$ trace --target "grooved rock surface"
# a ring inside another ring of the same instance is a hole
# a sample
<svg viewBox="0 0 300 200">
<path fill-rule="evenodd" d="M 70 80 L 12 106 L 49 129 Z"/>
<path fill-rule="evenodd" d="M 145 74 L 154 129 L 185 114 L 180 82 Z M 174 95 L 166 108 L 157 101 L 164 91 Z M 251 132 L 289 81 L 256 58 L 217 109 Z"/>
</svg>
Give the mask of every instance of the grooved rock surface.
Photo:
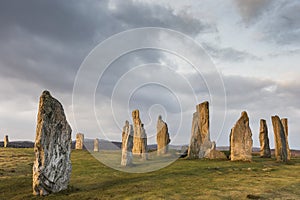
<svg viewBox="0 0 300 200">
<path fill-rule="evenodd" d="M 282 120 L 281 118 L 281 122 L 283 126 L 286 138 L 286 142 L 287 154 L 287 159 L 290 160 L 291 158 L 291 152 L 289 147 L 288 136 L 288 120 L 287 118 L 283 118 Z"/>
<path fill-rule="evenodd" d="M 168 145 L 170 142 L 171 141 L 170 138 L 168 131 L 168 127 L 166 123 L 163 121 L 161 116 L 158 117 L 157 126 L 157 134 L 156 138 L 157 142 L 157 154 L 160 155 L 166 154 L 168 151 Z"/>
<path fill-rule="evenodd" d="M 260 121 L 260 131 L 259 135 L 260 145 L 260 156 L 264 158 L 271 158 L 271 152 L 269 144 L 268 132 L 267 123 L 266 125 L 266 120 L 262 119 Z"/>
<path fill-rule="evenodd" d="M 71 147 L 71 128 L 66 119 L 63 108 L 59 101 L 52 97 L 48 91 L 44 91 L 40 98 L 37 120 L 36 134 L 35 145 L 34 144 L 35 160 L 33 166 L 33 195 L 45 195 L 67 189 L 69 182 L 72 168 L 70 159 Z"/>
<path fill-rule="evenodd" d="M 9 142 L 8 135 L 5 135 L 4 140 L 4 147 L 6 148 L 8 146 Z"/>
<path fill-rule="evenodd" d="M 123 128 L 122 137 L 122 150 L 121 165 L 124 166 L 128 166 L 132 165 L 132 157 L 133 139 L 133 126 L 128 124 L 130 123 L 127 121 L 126 120 L 125 125 Z"/>
<path fill-rule="evenodd" d="M 132 112 L 133 124 L 134 135 L 133 142 L 133 148 L 132 153 L 136 155 L 142 156 L 142 158 L 147 159 L 147 137 L 143 124 L 142 124 L 140 119 L 139 110 L 135 110 Z"/>
<path fill-rule="evenodd" d="M 286 144 L 287 144 L 286 140 L 286 136 L 284 128 L 279 117 L 277 116 L 271 116 L 273 128 L 274 133 L 275 145 L 275 156 L 277 161 L 281 161 L 286 162 L 288 161 L 288 153 Z"/>
<path fill-rule="evenodd" d="M 188 158 L 192 159 L 197 158 L 203 158 L 207 150 L 211 149 L 212 145 L 211 140 L 210 142 L 209 121 L 209 104 L 208 102 L 204 102 L 196 106 L 196 110 L 198 111 L 193 114 L 193 115 L 191 135 L 190 143 L 188 151 Z"/>
<path fill-rule="evenodd" d="M 99 141 L 96 137 L 96 139 L 94 139 L 94 152 L 99 152 Z"/>
<path fill-rule="evenodd" d="M 76 136 L 76 142 L 75 149 L 79 149 L 79 150 L 83 149 L 84 145 L 84 134 L 81 133 L 77 133 Z"/>
<path fill-rule="evenodd" d="M 249 124 L 249 119 L 247 114 L 244 110 L 244 112 L 242 112 L 241 116 L 232 129 L 230 135 L 230 155 L 231 161 L 252 161 L 252 147 L 253 143 L 252 138 L 252 133 Z"/>
</svg>

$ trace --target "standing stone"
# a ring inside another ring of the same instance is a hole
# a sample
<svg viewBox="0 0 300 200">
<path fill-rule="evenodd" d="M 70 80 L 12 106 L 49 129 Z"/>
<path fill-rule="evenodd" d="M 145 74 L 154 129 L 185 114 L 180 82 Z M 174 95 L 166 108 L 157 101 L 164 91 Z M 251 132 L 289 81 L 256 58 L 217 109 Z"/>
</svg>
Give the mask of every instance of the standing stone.
<svg viewBox="0 0 300 200">
<path fill-rule="evenodd" d="M 156 136 L 157 142 L 157 154 L 160 155 L 166 154 L 168 151 L 168 144 L 170 143 L 170 139 L 168 131 L 168 127 L 166 123 L 163 121 L 161 116 L 158 117 L 157 126 L 157 138 Z"/>
<path fill-rule="evenodd" d="M 252 138 L 252 133 L 249 124 L 249 119 L 247 113 L 247 112 L 243 111 L 240 118 L 231 130 L 230 139 L 230 157 L 231 161 L 252 161 L 252 147 L 253 143 Z"/>
<path fill-rule="evenodd" d="M 288 161 L 288 155 L 286 143 L 286 137 L 285 133 L 284 128 L 279 117 L 277 116 L 273 116 L 271 117 L 272 121 L 274 134 L 275 144 L 275 156 L 277 161 L 281 161 L 286 162 Z"/>
<path fill-rule="evenodd" d="M 141 139 L 142 137 L 141 144 L 141 155 L 143 160 L 147 160 L 148 159 L 148 155 L 147 151 L 148 153 L 147 144 L 147 137 L 146 132 L 144 128 L 144 124 L 141 124 Z"/>
<path fill-rule="evenodd" d="M 288 120 L 287 118 L 283 118 L 282 120 L 281 118 L 281 122 L 283 126 L 285 134 L 287 153 L 287 159 L 290 160 L 291 158 L 291 152 L 289 147 L 288 138 Z"/>
<path fill-rule="evenodd" d="M 59 101 L 52 97 L 48 91 L 44 91 L 40 98 L 38 114 L 37 119 L 36 136 L 34 148 L 35 154 L 35 159 L 33 167 L 33 195 L 46 195 L 50 193 L 55 193 L 67 189 L 69 182 L 72 168 L 70 159 L 71 147 L 71 128 L 66 119 L 63 108 Z"/>
<path fill-rule="evenodd" d="M 8 135 L 5 135 L 4 140 L 4 147 L 6 148 L 8 146 L 9 142 Z"/>
<path fill-rule="evenodd" d="M 129 121 L 126 120 L 125 122 L 125 126 L 123 127 L 122 134 L 122 150 L 123 148 L 123 147 L 125 144 L 126 137 L 128 137 L 125 135 L 129 133 L 127 132 L 130 125 L 129 126 Z"/>
<path fill-rule="evenodd" d="M 197 113 L 196 111 L 193 115 L 191 137 L 188 153 L 188 158 L 192 159 L 195 158 L 203 158 L 207 150 L 210 150 L 212 146 L 212 142 L 210 141 L 209 122 L 209 103 L 206 101 L 196 106 Z"/>
<path fill-rule="evenodd" d="M 128 166 L 132 165 L 132 157 L 133 139 L 133 126 L 128 124 L 130 123 L 127 121 L 126 120 L 125 125 L 123 128 L 122 137 L 122 152 L 121 165 L 124 166 Z"/>
<path fill-rule="evenodd" d="M 77 149 L 82 150 L 84 146 L 84 134 L 80 133 L 77 133 L 76 136 L 76 144 L 75 149 Z"/>
<path fill-rule="evenodd" d="M 94 139 L 94 152 L 99 152 L 99 141 L 96 137 L 96 139 Z"/>
<path fill-rule="evenodd" d="M 144 158 L 146 157 L 147 151 L 147 136 L 144 128 L 142 123 L 141 122 L 139 112 L 139 110 L 135 110 L 132 112 L 133 124 L 134 133 L 133 144 L 133 148 L 132 153 L 136 155 L 142 156 Z"/>
<path fill-rule="evenodd" d="M 267 158 L 271 158 L 271 152 L 269 144 L 268 132 L 267 123 L 266 125 L 266 120 L 262 119 L 260 121 L 260 132 L 259 136 L 260 144 L 260 157 Z"/>
</svg>

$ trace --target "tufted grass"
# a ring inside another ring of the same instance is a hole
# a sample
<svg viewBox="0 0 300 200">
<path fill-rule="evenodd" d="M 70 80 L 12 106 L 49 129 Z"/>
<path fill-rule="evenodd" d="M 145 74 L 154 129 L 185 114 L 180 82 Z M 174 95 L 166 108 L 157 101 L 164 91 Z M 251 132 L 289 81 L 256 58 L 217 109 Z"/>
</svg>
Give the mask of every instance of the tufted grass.
<svg viewBox="0 0 300 200">
<path fill-rule="evenodd" d="M 253 162 L 240 162 L 220 161 L 198 160 L 188 160 L 182 159 L 178 160 L 167 167 L 160 170 L 148 173 L 134 174 L 117 171 L 104 165 L 97 160 L 87 151 L 73 150 L 71 156 L 73 169 L 69 188 L 65 191 L 56 194 L 52 194 L 42 199 L 78 199 L 82 200 L 89 199 L 198 199 L 272 199 L 276 198 L 281 199 L 300 199 L 300 158 L 294 158 L 287 164 L 279 163 L 272 159 L 263 159 L 255 156 Z M 36 197 L 32 195 L 32 165 L 34 158 L 33 149 L 24 149 L 0 148 L 0 199 L 41 199 L 40 197 Z"/>
</svg>

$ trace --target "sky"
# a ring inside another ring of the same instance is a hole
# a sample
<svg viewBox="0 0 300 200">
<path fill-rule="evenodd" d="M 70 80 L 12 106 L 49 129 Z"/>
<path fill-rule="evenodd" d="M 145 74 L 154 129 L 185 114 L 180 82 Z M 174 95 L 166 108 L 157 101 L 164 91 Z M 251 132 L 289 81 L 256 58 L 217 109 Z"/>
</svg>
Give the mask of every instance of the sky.
<svg viewBox="0 0 300 200">
<path fill-rule="evenodd" d="M 127 120 L 131 121 L 131 111 L 138 108 L 148 136 L 148 143 L 155 143 L 156 119 L 160 114 L 168 125 L 172 144 L 188 144 L 190 139 L 192 119 L 196 104 L 206 101 L 210 102 L 210 128 L 211 140 L 215 140 L 218 146 L 228 146 L 230 130 L 245 109 L 248 113 L 255 147 L 259 147 L 259 119 L 266 119 L 269 131 L 270 145 L 274 149 L 274 142 L 271 115 L 289 118 L 289 142 L 291 148 L 300 149 L 300 125 L 298 121 L 300 117 L 300 83 L 298 79 L 300 74 L 300 1 L 276 0 L 204 0 L 200 1 L 148 0 L 112 0 L 62 1 L 58 0 L 46 1 L 35 0 L 19 1 L 0 1 L 0 138 L 9 135 L 10 140 L 27 140 L 34 141 L 39 97 L 44 89 L 48 91 L 63 104 L 67 118 L 72 128 L 72 139 L 78 131 L 84 133 L 86 138 L 99 138 L 120 141 L 122 128 Z M 152 46 L 156 48 L 140 48 L 121 54 L 122 50 L 136 46 Z M 107 58 L 116 55 L 115 59 L 108 65 L 103 65 Z M 89 64 L 97 67 L 88 71 Z M 156 27 L 154 30 L 144 27 Z"/>
</svg>

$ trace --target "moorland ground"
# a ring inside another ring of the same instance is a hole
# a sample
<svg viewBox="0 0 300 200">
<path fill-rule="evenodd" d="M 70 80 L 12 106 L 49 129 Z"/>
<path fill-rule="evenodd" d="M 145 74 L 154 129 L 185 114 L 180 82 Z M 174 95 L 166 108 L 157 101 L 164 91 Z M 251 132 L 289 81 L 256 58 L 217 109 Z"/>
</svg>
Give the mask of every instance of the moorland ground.
<svg viewBox="0 0 300 200">
<path fill-rule="evenodd" d="M 157 171 L 146 173 L 131 173 L 121 172 L 104 165 L 92 156 L 88 151 L 80 150 L 73 150 L 71 154 L 72 166 L 73 167 L 69 188 L 65 191 L 56 194 L 52 194 L 41 199 L 81 199 L 79 200 L 89 199 L 245 199 L 249 198 L 256 199 L 300 199 L 300 157 L 293 158 L 290 162 L 286 164 L 276 162 L 274 158 L 270 159 L 262 159 L 255 155 L 252 162 L 240 162 L 180 159 L 168 166 Z M 34 157 L 34 153 L 32 148 L 0 148 L 0 199 L 40 199 L 32 195 L 32 168 Z"/>
</svg>

